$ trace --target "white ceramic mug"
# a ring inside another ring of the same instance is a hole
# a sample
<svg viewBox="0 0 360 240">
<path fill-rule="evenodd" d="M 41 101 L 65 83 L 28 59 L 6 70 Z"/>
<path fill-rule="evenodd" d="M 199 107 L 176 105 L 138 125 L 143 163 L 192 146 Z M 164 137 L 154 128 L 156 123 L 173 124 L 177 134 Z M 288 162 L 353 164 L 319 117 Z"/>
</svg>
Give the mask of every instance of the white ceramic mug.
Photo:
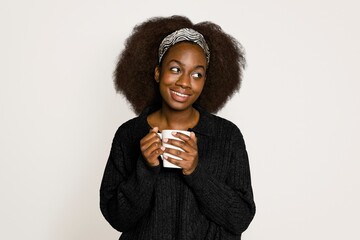
<svg viewBox="0 0 360 240">
<path fill-rule="evenodd" d="M 177 132 L 190 136 L 190 132 L 189 131 L 181 130 L 162 130 L 160 134 L 159 132 L 158 134 L 161 139 L 166 139 L 164 138 L 170 139 L 174 139 L 182 141 L 181 139 L 176 137 L 172 135 L 172 132 Z M 161 157 L 163 160 L 163 166 L 167 168 L 180 168 L 180 167 L 167 161 L 163 156 L 164 155 L 171 157 L 178 160 L 182 160 L 182 159 L 176 156 L 172 155 L 168 153 L 164 153 Z M 181 151 L 185 151 L 184 150 L 180 148 L 170 144 L 162 142 L 162 144 L 165 148 L 169 148 L 176 149 Z"/>
</svg>

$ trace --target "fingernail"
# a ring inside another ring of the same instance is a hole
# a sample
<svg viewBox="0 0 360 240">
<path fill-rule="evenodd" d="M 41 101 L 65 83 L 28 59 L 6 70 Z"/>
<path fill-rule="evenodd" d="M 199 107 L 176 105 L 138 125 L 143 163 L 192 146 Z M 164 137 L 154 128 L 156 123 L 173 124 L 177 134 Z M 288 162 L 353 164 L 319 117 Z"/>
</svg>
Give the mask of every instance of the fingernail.
<svg viewBox="0 0 360 240">
<path fill-rule="evenodd" d="M 172 134 L 173 135 L 175 136 L 177 133 L 178 132 L 173 131 Z"/>
<path fill-rule="evenodd" d="M 163 151 L 165 150 L 165 147 L 163 146 L 162 145 L 160 149 Z"/>
<path fill-rule="evenodd" d="M 163 142 L 167 143 L 165 142 L 168 142 L 168 138 L 164 138 L 163 141 Z"/>
</svg>

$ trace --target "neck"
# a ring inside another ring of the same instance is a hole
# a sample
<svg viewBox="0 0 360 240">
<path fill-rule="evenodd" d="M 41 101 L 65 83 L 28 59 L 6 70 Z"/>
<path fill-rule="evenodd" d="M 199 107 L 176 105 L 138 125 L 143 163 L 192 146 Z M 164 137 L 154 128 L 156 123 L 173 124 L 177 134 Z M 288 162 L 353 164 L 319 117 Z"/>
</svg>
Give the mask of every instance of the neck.
<svg viewBox="0 0 360 240">
<path fill-rule="evenodd" d="M 170 129 L 187 130 L 190 128 L 194 127 L 197 123 L 199 119 L 199 115 L 198 111 L 194 108 L 190 107 L 187 109 L 179 111 L 172 109 L 169 108 L 163 105 L 159 112 L 160 117 L 162 124 L 162 129 Z"/>
</svg>

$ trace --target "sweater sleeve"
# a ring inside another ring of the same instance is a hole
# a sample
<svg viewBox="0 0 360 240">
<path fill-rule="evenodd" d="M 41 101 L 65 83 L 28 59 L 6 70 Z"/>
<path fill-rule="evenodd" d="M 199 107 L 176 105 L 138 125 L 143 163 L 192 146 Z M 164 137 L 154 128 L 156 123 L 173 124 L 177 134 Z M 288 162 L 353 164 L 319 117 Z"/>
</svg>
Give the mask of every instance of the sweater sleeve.
<svg viewBox="0 0 360 240">
<path fill-rule="evenodd" d="M 139 220 L 140 220 L 150 207 L 156 177 L 160 170 L 160 166 L 155 167 L 151 167 L 147 165 L 141 154 L 136 157 L 136 154 L 129 153 L 126 148 L 130 147 L 123 142 L 129 142 L 126 136 L 121 135 L 118 131 L 114 138 L 108 161 L 106 165 L 100 189 L 100 208 L 102 213 L 111 226 L 121 232 L 127 231 L 135 226 Z M 134 167 L 129 167 L 129 162 L 135 162 Z"/>
<path fill-rule="evenodd" d="M 221 181 L 206 171 L 205 167 L 199 164 L 193 173 L 184 177 L 186 182 L 192 189 L 199 203 L 199 206 L 204 215 L 230 232 L 234 234 L 239 235 L 247 229 L 255 214 L 255 204 L 253 200 L 253 194 L 251 184 L 250 171 L 248 157 L 243 138 L 239 130 L 233 134 L 230 146 L 232 150 L 230 162 L 231 166 L 227 175 L 227 181 Z"/>
</svg>

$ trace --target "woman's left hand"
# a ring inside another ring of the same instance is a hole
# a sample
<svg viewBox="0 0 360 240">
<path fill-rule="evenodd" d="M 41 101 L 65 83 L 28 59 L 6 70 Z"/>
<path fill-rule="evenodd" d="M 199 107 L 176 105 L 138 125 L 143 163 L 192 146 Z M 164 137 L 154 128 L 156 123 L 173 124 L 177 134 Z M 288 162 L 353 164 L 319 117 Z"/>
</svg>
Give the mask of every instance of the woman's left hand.
<svg viewBox="0 0 360 240">
<path fill-rule="evenodd" d="M 198 156 L 197 139 L 194 132 L 190 132 L 190 136 L 178 132 L 174 132 L 173 135 L 183 141 L 172 139 L 167 139 L 167 141 L 164 139 L 166 143 L 171 145 L 176 146 L 184 150 L 184 152 L 179 150 L 168 148 L 165 149 L 165 153 L 169 153 L 182 159 L 183 160 L 178 160 L 164 155 L 165 159 L 170 162 L 182 168 L 183 175 L 190 175 L 196 168 L 198 164 Z"/>
</svg>

